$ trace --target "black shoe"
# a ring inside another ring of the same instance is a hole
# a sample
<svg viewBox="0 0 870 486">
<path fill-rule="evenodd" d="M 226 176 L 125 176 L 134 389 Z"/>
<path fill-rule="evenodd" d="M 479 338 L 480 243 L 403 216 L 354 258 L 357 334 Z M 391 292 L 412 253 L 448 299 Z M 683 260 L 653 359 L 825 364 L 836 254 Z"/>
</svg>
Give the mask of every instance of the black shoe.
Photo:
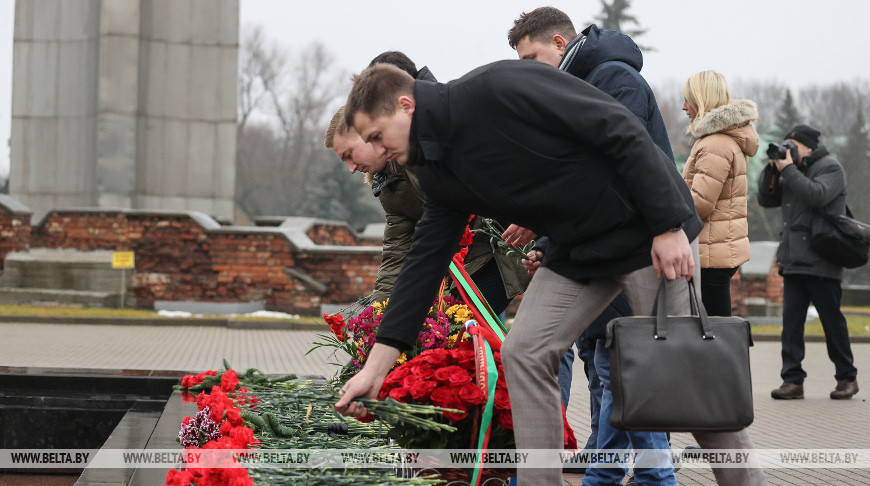
<svg viewBox="0 0 870 486">
<path fill-rule="evenodd" d="M 847 380 L 838 380 L 835 390 L 830 393 L 830 399 L 841 400 L 849 399 L 859 391 L 858 385 L 856 380 L 849 381 Z"/>
<path fill-rule="evenodd" d="M 803 385 L 789 382 L 785 382 L 778 388 L 771 391 L 772 398 L 779 400 L 804 399 L 804 394 Z M 833 399 L 833 392 L 832 397 Z"/>
</svg>

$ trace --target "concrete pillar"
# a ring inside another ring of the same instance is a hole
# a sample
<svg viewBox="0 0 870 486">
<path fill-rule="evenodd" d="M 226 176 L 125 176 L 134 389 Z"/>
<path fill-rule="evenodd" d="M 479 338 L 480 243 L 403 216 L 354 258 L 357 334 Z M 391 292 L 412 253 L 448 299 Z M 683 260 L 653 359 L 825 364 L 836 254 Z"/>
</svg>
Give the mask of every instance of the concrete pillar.
<svg viewBox="0 0 870 486">
<path fill-rule="evenodd" d="M 16 0 L 14 49 L 10 193 L 34 210 L 36 222 L 50 209 L 81 206 L 115 208 L 197 210 L 225 218 L 234 217 L 235 125 L 239 0 Z"/>
</svg>

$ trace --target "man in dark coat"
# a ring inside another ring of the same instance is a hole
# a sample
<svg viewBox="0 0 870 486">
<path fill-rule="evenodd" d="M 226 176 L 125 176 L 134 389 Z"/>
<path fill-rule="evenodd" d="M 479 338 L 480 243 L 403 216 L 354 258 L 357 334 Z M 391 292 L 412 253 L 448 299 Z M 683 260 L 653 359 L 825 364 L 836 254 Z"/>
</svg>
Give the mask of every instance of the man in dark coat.
<svg viewBox="0 0 870 486">
<path fill-rule="evenodd" d="M 413 240 L 414 227 L 423 214 L 423 193 L 412 171 L 375 154 L 371 145 L 364 142 L 354 130 L 345 124 L 343 106 L 334 115 L 326 132 L 325 145 L 333 150 L 338 158 L 346 163 L 350 172 L 364 172 L 366 181 L 372 188 L 373 195 L 378 198 L 385 212 L 387 225 L 384 231 L 382 259 L 371 298 L 373 302 L 382 302 L 388 299 Z M 494 251 L 486 238 L 478 237 L 469 247 L 464 261 L 466 270 L 496 314 L 502 313 L 514 297 L 524 292 L 531 278 L 516 261 L 502 252 Z M 400 68 L 416 79 L 435 82 L 436 78 L 427 67 L 417 68 L 414 62 L 401 51 L 387 51 L 377 56 L 371 61 L 370 66 L 379 63 L 390 64 Z M 484 225 L 481 217 L 471 221 L 471 230 L 478 229 Z"/>
<path fill-rule="evenodd" d="M 347 103 L 347 119 L 363 138 L 389 158 L 414 167 L 427 198 L 423 217 L 416 227 L 414 244 L 397 282 L 366 366 L 343 387 L 336 409 L 351 416 L 366 412 L 352 398 L 375 395 L 401 350 L 413 345 L 421 321 L 463 233 L 469 212 L 508 220 L 552 239 L 552 248 L 532 281 L 501 351 L 510 394 L 518 449 L 561 449 L 564 435 L 556 374 L 561 354 L 622 289 L 636 313 L 650 315 L 662 272 L 667 278 L 669 306 L 676 313 L 689 313 L 688 286 L 682 279 L 694 275 L 700 224 L 688 189 L 668 157 L 657 148 L 636 116 L 612 98 L 579 79 L 544 64 L 516 60 L 491 63 L 447 84 L 417 81 L 393 66 L 373 66 L 356 78 Z M 747 431 L 694 434 L 703 448 L 753 448 Z M 765 484 L 759 469 L 720 469 L 715 472 L 721 484 Z M 561 469 L 520 469 L 519 484 L 561 484 Z"/>
<path fill-rule="evenodd" d="M 565 13 L 553 7 L 541 7 L 518 17 L 508 34 L 508 41 L 522 59 L 533 59 L 555 66 L 584 80 L 613 97 L 636 115 L 658 147 L 673 161 L 671 145 L 652 89 L 640 74 L 643 63 L 642 53 L 633 40 L 625 34 L 609 30 L 600 30 L 594 23 L 577 35 L 570 19 Z M 604 341 L 607 323 L 614 318 L 631 314 L 624 294 L 620 294 L 576 341 L 577 354 L 583 361 L 589 387 L 592 421 L 591 433 L 586 445 L 586 449 L 668 449 L 669 445 L 666 433 L 631 431 L 620 431 L 609 425 L 612 406 L 609 375 L 609 353 Z M 677 484 L 673 468 L 669 466 L 661 468 L 635 468 L 635 479 L 638 484 Z M 587 469 L 583 483 L 600 484 L 621 481 L 627 470 L 622 467 L 596 467 Z M 559 382 L 562 394 L 562 402 L 566 406 L 572 382 L 573 349 L 569 348 L 560 361 Z M 541 238 L 534 248 L 527 261 L 531 265 L 547 252 L 547 238 Z"/>
<path fill-rule="evenodd" d="M 806 125 L 797 125 L 785 137 L 797 146 L 798 158 L 795 162 L 789 150 L 784 159 L 771 160 L 759 176 L 758 201 L 762 207 L 782 207 L 783 226 L 777 256 L 778 271 L 784 278 L 782 353 L 783 366 L 781 372 L 783 384 L 770 393 L 774 399 L 804 399 L 803 382 L 807 374 L 801 366 L 804 355 L 804 327 L 809 304 L 813 303 L 818 311 L 826 339 L 828 355 L 835 366 L 836 389 L 829 394 L 832 399 L 848 399 L 858 392 L 857 373 L 850 345 L 846 319 L 840 310 L 841 286 L 843 268 L 821 257 L 809 247 L 810 231 L 817 212 L 822 212 L 835 216 L 845 214 L 846 204 L 845 174 L 841 165 L 819 142 L 820 132 Z"/>
</svg>

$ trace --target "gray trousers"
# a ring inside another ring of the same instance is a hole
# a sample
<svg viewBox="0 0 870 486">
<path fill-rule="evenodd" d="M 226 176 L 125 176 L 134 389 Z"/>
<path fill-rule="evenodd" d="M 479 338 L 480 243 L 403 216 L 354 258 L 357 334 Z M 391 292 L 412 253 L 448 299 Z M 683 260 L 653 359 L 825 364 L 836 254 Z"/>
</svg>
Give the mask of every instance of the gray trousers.
<svg viewBox="0 0 870 486">
<path fill-rule="evenodd" d="M 634 315 L 650 315 L 660 281 L 651 266 L 625 275 L 595 279 L 586 285 L 561 276 L 544 267 L 538 270 L 524 296 L 517 315 L 502 348 L 502 358 L 511 399 L 515 437 L 517 449 L 563 449 L 563 428 L 560 395 L 557 379 L 560 358 L 585 329 L 621 291 L 625 292 Z M 697 432 L 693 434 L 698 444 L 704 449 L 753 449 L 748 430 L 736 432 Z M 719 485 L 751 486 L 767 484 L 762 470 L 745 468 L 714 468 L 713 472 Z M 518 468 L 519 485 L 562 485 L 562 469 L 540 469 Z M 671 314 L 686 315 L 690 313 L 688 286 L 683 278 L 668 283 L 668 309 Z M 692 245 L 695 262 L 699 262 L 697 240 Z M 696 264 L 695 286 L 699 285 L 699 266 Z"/>
</svg>

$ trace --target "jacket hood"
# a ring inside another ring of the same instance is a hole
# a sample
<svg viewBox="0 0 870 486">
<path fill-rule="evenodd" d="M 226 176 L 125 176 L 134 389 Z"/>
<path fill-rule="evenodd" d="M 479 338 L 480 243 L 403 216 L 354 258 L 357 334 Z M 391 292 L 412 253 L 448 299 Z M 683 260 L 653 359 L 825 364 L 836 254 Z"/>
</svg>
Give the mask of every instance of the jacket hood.
<svg viewBox="0 0 870 486">
<path fill-rule="evenodd" d="M 433 82 L 437 82 L 437 80 L 426 65 L 419 70 L 417 75 L 415 79 L 420 80 Z"/>
<path fill-rule="evenodd" d="M 750 126 L 749 122 L 758 120 L 758 112 L 756 102 L 738 99 L 732 101 L 705 114 L 700 118 L 696 118 L 689 128 L 690 134 L 697 139 L 715 133 L 721 132 L 732 137 L 737 141 L 744 153 L 751 155 L 758 150 L 758 136 L 754 129 Z"/>
<path fill-rule="evenodd" d="M 643 58 L 640 49 L 630 37 L 617 31 L 601 30 L 593 23 L 567 45 L 559 68 L 583 79 L 597 66 L 608 61 L 618 61 L 623 62 L 640 72 L 643 65 Z"/>
</svg>

